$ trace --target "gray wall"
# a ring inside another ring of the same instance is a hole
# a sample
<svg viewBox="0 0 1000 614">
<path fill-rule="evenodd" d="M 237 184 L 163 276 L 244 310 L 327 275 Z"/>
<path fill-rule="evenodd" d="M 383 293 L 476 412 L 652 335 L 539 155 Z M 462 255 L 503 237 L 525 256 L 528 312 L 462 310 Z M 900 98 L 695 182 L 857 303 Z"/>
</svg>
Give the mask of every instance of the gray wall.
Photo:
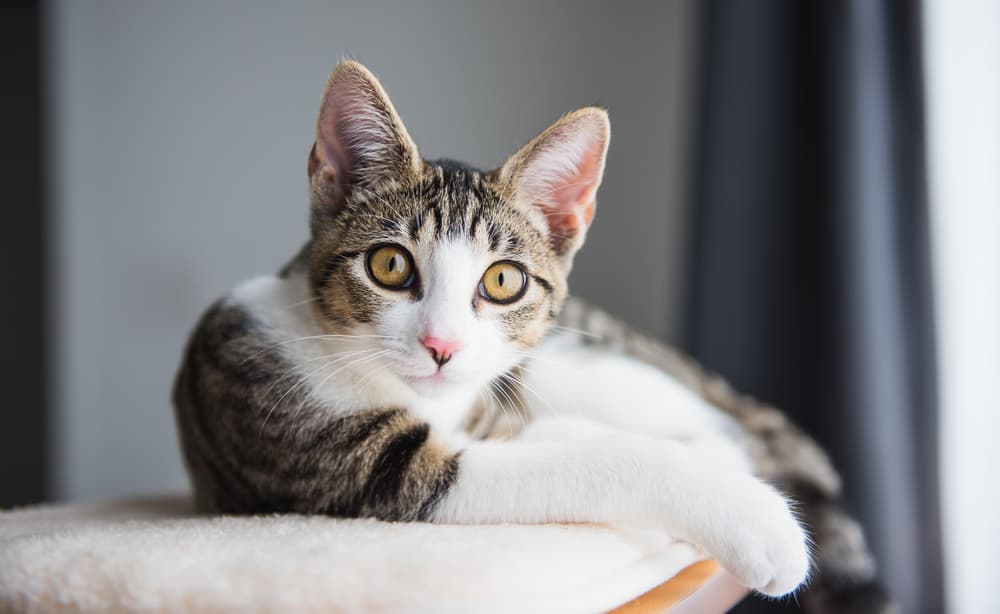
<svg viewBox="0 0 1000 614">
<path fill-rule="evenodd" d="M 596 222 L 572 279 L 575 291 L 613 309 L 646 330 L 668 338 L 674 335 L 683 221 L 679 204 L 683 168 L 685 76 L 689 6 L 685 3 L 567 2 L 550 3 L 412 2 L 247 3 L 233 0 L 153 2 L 53 0 L 48 8 L 53 218 L 53 343 L 55 394 L 54 495 L 71 499 L 156 491 L 185 485 L 167 394 L 184 339 L 203 307 L 238 280 L 279 267 L 305 239 L 307 204 L 305 165 L 322 87 L 330 68 L 342 57 L 356 57 L 378 73 L 426 157 L 449 156 L 490 168 L 565 111 L 593 102 L 608 106 L 612 118 L 613 140 Z"/>
</svg>

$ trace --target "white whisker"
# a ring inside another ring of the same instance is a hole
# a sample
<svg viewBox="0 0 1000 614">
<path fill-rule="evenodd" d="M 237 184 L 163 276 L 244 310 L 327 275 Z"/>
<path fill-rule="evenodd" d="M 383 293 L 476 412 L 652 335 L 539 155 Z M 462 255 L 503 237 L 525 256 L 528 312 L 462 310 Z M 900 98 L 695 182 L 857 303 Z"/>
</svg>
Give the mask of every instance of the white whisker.
<svg viewBox="0 0 1000 614">
<path fill-rule="evenodd" d="M 491 420 L 495 421 L 499 415 L 500 416 L 504 415 L 502 403 L 497 396 L 493 388 L 492 383 L 485 388 L 493 402 L 492 408 L 493 413 Z M 510 422 L 505 420 L 508 430 L 508 438 L 513 438 L 514 434 Z"/>
<path fill-rule="evenodd" d="M 341 358 L 328 362 L 299 379 L 298 381 L 282 394 L 269 410 L 262 423 L 260 432 L 262 433 L 269 419 L 275 410 L 288 395 L 294 390 L 298 388 L 306 382 L 311 377 L 317 373 L 343 360 L 346 360 L 352 357 L 341 357 Z M 359 352 L 372 352 L 377 350 L 370 349 L 368 350 L 362 350 Z"/>
<path fill-rule="evenodd" d="M 349 358 L 358 354 L 370 351 L 375 348 L 370 349 L 354 350 L 338 352 L 315 357 L 298 362 L 293 366 L 285 370 L 268 388 L 265 392 L 265 396 L 270 393 L 277 384 L 286 377 L 297 370 L 303 365 L 321 360 L 325 360 L 346 355 L 343 359 Z M 339 362 L 337 359 L 334 363 Z"/>
<path fill-rule="evenodd" d="M 304 300 L 289 304 L 281 308 L 285 309 L 290 309 L 316 301 L 317 301 L 321 298 L 317 296 L 316 297 L 312 297 Z"/>
<path fill-rule="evenodd" d="M 332 372 L 326 375 L 313 389 L 319 389 L 328 381 L 337 374 L 345 370 L 373 360 L 392 351 L 387 349 L 378 351 L 370 355 L 360 357 L 339 367 Z M 304 407 L 308 399 L 304 398 L 297 407 L 294 415 L 298 415 Z"/>
<path fill-rule="evenodd" d="M 586 336 L 599 339 L 604 339 L 604 336 L 597 333 L 592 332 L 577 328 L 559 325 L 552 325 L 551 328 L 554 329 L 573 333 L 578 334 L 582 336 Z"/>
<path fill-rule="evenodd" d="M 385 339 L 399 341 L 396 337 L 380 335 L 353 335 L 331 334 L 324 334 L 320 335 L 316 335 L 300 337 L 286 340 L 267 346 L 243 360 L 240 365 L 254 358 L 277 347 L 283 346 L 292 343 L 313 340 L 352 340 Z"/>
<path fill-rule="evenodd" d="M 522 428 L 528 424 L 526 419 L 527 412 L 523 405 L 516 402 L 513 397 L 518 396 L 515 391 L 511 388 L 505 380 L 506 375 L 495 380 L 498 385 L 497 391 L 501 393 L 509 403 L 514 413 L 521 421 Z"/>
<path fill-rule="evenodd" d="M 512 372 L 508 372 L 507 375 L 509 377 L 515 382 L 536 396 L 541 401 L 545 404 L 551 414 L 556 415 L 557 413 L 555 409 L 548 401 L 532 387 L 528 385 L 524 378 Z"/>
</svg>

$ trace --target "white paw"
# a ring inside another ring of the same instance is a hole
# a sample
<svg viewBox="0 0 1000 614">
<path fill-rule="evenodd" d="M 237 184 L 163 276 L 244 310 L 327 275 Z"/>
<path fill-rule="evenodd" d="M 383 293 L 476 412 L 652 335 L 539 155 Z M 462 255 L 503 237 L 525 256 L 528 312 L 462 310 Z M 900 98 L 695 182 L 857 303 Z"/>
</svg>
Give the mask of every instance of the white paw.
<svg viewBox="0 0 1000 614">
<path fill-rule="evenodd" d="M 770 487 L 746 475 L 744 480 L 740 480 L 721 502 L 729 507 L 713 519 L 714 530 L 703 538 L 701 545 L 728 570 L 747 586 L 765 595 L 780 596 L 792 592 L 807 579 L 810 565 L 807 539 L 804 531 L 789 509 L 785 499 Z"/>
</svg>

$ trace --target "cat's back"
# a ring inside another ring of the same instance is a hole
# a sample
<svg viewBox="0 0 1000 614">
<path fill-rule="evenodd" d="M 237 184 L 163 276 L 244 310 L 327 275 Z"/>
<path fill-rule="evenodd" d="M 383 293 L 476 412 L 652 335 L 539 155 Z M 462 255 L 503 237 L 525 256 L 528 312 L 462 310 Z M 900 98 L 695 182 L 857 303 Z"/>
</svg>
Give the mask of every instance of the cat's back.
<svg viewBox="0 0 1000 614">
<path fill-rule="evenodd" d="M 575 337 L 578 344 L 594 349 L 623 354 L 658 368 L 700 394 L 710 378 L 692 359 L 648 333 L 642 332 L 622 319 L 580 297 L 570 296 L 566 300 L 557 322 L 551 330 L 550 338 L 563 337 Z"/>
</svg>

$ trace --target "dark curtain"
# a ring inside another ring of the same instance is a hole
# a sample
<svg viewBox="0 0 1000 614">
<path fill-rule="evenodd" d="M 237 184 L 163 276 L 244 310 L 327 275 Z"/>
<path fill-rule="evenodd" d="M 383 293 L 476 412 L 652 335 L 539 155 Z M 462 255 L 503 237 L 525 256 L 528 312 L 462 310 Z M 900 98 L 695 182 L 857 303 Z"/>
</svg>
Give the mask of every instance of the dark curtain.
<svg viewBox="0 0 1000 614">
<path fill-rule="evenodd" d="M 0 302 L 0 337 L 4 346 L 0 354 L 0 387 L 3 391 L 0 430 L 0 508 L 39 502 L 46 497 L 47 459 L 46 372 L 45 367 L 46 267 L 44 243 L 45 213 L 43 205 L 42 94 L 42 19 L 40 3 L 26 0 L 0 2 L 0 73 L 3 77 L 3 92 L 0 96 L 3 142 L 0 152 L 0 177 L 3 193 L 0 214 L 0 260 L 4 265 L 3 292 Z"/>
<path fill-rule="evenodd" d="M 749 2 L 719 0 L 702 4 L 700 55 L 693 193 L 694 223 L 686 317 L 687 349 L 704 364 L 728 377 L 738 388 L 781 407 L 828 449 L 845 478 L 847 508 L 861 520 L 880 565 L 882 578 L 907 613 L 944 612 L 938 513 L 935 387 L 924 158 L 919 4 L 870 0 L 815 2 L 761 0 Z M 793 608 L 750 600 L 739 611 L 771 611 Z"/>
</svg>

